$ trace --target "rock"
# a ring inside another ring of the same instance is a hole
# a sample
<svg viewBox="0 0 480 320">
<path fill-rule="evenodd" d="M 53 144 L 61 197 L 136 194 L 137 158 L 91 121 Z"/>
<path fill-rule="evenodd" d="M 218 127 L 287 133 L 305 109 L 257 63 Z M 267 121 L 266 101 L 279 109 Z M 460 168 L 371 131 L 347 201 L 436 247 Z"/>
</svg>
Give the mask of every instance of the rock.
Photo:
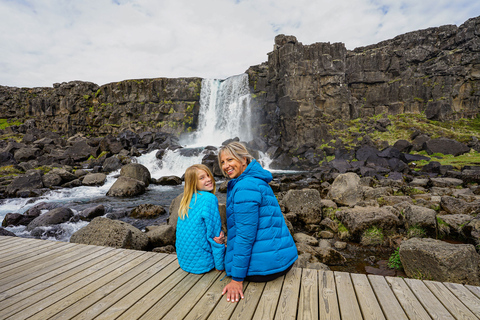
<svg viewBox="0 0 480 320">
<path fill-rule="evenodd" d="M 27 231 L 30 231 L 37 227 L 54 225 L 67 222 L 74 214 L 72 210 L 68 208 L 55 208 L 39 216 L 30 222 L 27 227 Z"/>
<path fill-rule="evenodd" d="M 412 227 L 417 227 L 424 228 L 432 230 L 436 230 L 436 211 L 432 209 L 414 205 L 409 205 L 404 211 L 404 215 L 405 223 L 407 228 Z"/>
<path fill-rule="evenodd" d="M 476 212 L 480 207 L 480 200 L 475 201 L 471 202 L 467 202 L 461 199 L 456 198 L 449 196 L 442 196 L 440 204 L 441 208 L 450 214 L 471 214 Z"/>
<path fill-rule="evenodd" d="M 122 165 L 121 161 L 120 160 L 117 156 L 111 156 L 113 157 L 106 158 L 104 162 L 103 161 L 103 166 L 102 170 L 105 172 L 112 172 L 121 169 Z"/>
<path fill-rule="evenodd" d="M 445 138 L 439 138 L 437 139 L 433 139 L 426 141 L 424 147 L 425 151 L 430 155 L 436 153 L 447 154 L 451 154 L 457 156 L 469 152 L 470 148 L 464 144 L 454 140 Z"/>
<path fill-rule="evenodd" d="M 178 217 L 178 213 L 180 205 L 181 200 L 183 196 L 183 192 L 175 198 L 170 205 L 169 210 L 169 217 L 167 221 L 167 224 L 173 226 L 176 230 L 176 226 Z"/>
<path fill-rule="evenodd" d="M 4 218 L 2 222 L 2 226 L 5 227 L 12 226 L 27 225 L 31 222 L 41 214 L 39 210 L 38 214 L 29 214 L 27 211 L 25 214 L 13 213 L 7 213 Z"/>
<path fill-rule="evenodd" d="M 440 220 L 446 223 L 449 229 L 448 229 L 447 233 L 455 233 L 458 235 L 462 235 L 464 234 L 463 230 L 465 225 L 466 227 L 470 222 L 474 220 L 474 217 L 473 217 L 469 215 L 461 214 L 449 214 L 445 215 L 437 216 L 437 220 Z M 440 224 L 439 227 L 440 229 Z"/>
<path fill-rule="evenodd" d="M 478 286 L 480 283 L 480 272 L 479 268 L 480 258 L 473 245 L 467 244 L 451 244 L 439 240 L 431 239 L 412 238 L 401 243 L 399 251 L 400 259 L 406 274 L 410 277 L 420 279 L 467 284 Z"/>
<path fill-rule="evenodd" d="M 174 227 L 170 225 L 161 225 L 159 226 L 150 226 L 146 228 L 146 234 L 149 240 L 150 246 L 157 247 L 162 247 L 168 245 L 175 245 L 176 236 Z"/>
<path fill-rule="evenodd" d="M 62 184 L 62 178 L 57 174 L 48 172 L 47 174 L 43 175 L 42 180 L 45 187 L 50 188 L 54 186 L 58 186 Z"/>
<path fill-rule="evenodd" d="M 163 176 L 156 180 L 156 184 L 161 185 L 181 185 L 182 183 L 182 181 L 180 177 L 174 176 Z"/>
<path fill-rule="evenodd" d="M 159 205 L 147 204 L 143 204 L 134 208 L 131 212 L 129 216 L 133 218 L 148 219 L 152 219 L 157 217 L 166 213 L 166 211 L 163 207 Z"/>
<path fill-rule="evenodd" d="M 305 224 L 317 224 L 321 222 L 322 218 L 322 204 L 320 194 L 318 190 L 312 189 L 304 189 L 302 190 L 289 190 L 283 198 L 282 203 L 284 206 L 287 213 L 291 212 L 296 214 L 298 219 Z"/>
<path fill-rule="evenodd" d="M 353 206 L 358 202 L 362 200 L 362 189 L 360 183 L 360 177 L 354 173 L 350 172 L 337 176 L 332 184 L 328 193 L 328 198 L 336 202 L 337 204 L 347 206 Z"/>
<path fill-rule="evenodd" d="M 41 151 L 39 148 L 31 147 L 25 147 L 19 149 L 15 152 L 14 157 L 17 162 L 23 162 L 36 159 L 37 158 L 41 155 Z"/>
<path fill-rule="evenodd" d="M 62 181 L 62 183 L 65 183 L 70 182 L 76 179 L 78 177 L 66 169 L 64 168 L 54 168 L 48 173 L 53 174 L 55 174 L 61 177 Z"/>
<path fill-rule="evenodd" d="M 16 237 L 16 235 L 14 233 L 7 230 L 3 228 L 0 228 L 0 236 L 9 236 Z"/>
<path fill-rule="evenodd" d="M 41 173 L 36 170 L 32 170 L 23 175 L 19 176 L 15 178 L 8 186 L 5 192 L 6 196 L 14 197 L 18 196 L 19 193 L 24 192 L 32 193 L 32 196 L 34 190 L 43 188 L 44 187 Z"/>
<path fill-rule="evenodd" d="M 295 233 L 293 237 L 296 243 L 304 243 L 310 246 L 317 246 L 319 242 L 318 241 L 317 239 L 311 236 L 309 236 L 303 233 Z"/>
<path fill-rule="evenodd" d="M 104 184 L 106 180 L 107 176 L 103 173 L 89 173 L 83 178 L 82 183 L 83 185 L 88 186 L 100 186 Z"/>
<path fill-rule="evenodd" d="M 101 204 L 94 207 L 91 207 L 83 210 L 79 215 L 82 220 L 86 220 L 89 221 L 97 217 L 105 215 L 105 207 Z"/>
<path fill-rule="evenodd" d="M 145 184 L 141 181 L 128 177 L 124 176 L 120 176 L 111 187 L 107 193 L 106 196 L 123 197 L 131 197 L 143 194 L 146 190 Z"/>
<path fill-rule="evenodd" d="M 79 243 L 93 245 L 139 250 L 145 250 L 148 245 L 148 236 L 138 229 L 122 221 L 115 220 L 111 220 L 107 218 L 98 217 L 94 219 L 86 226 L 74 233 L 70 238 L 70 242 L 75 243 Z"/>
<path fill-rule="evenodd" d="M 175 247 L 172 245 L 168 245 L 166 246 L 161 247 L 157 247 L 153 249 L 152 248 L 152 252 L 161 253 L 171 254 L 176 252 Z"/>
<path fill-rule="evenodd" d="M 322 270 L 327 271 L 331 269 L 326 265 L 320 262 L 319 261 L 315 256 L 310 253 L 303 253 L 299 255 L 297 260 L 294 264 L 294 268 L 304 268 L 318 270 Z"/>
<path fill-rule="evenodd" d="M 89 146 L 86 140 L 79 140 L 81 141 L 74 142 L 72 146 L 67 148 L 65 152 L 65 155 L 67 155 L 71 157 L 74 161 L 78 162 L 88 160 L 90 156 L 97 157 L 99 153 L 99 149 Z"/>
<path fill-rule="evenodd" d="M 435 187 L 440 187 L 444 188 L 445 187 L 454 188 L 460 186 L 462 186 L 463 182 L 462 180 L 454 178 L 431 178 L 430 181 L 431 185 Z"/>
<path fill-rule="evenodd" d="M 336 216 L 345 226 L 349 230 L 353 236 L 359 236 L 365 230 L 373 226 L 375 226 L 383 230 L 394 230 L 399 223 L 398 217 L 384 207 L 380 208 L 374 207 L 355 207 L 353 208 L 344 209 L 336 212 Z"/>
<path fill-rule="evenodd" d="M 144 166 L 140 164 L 136 163 L 132 163 L 122 167 L 120 172 L 120 176 L 132 178 L 143 182 L 146 188 L 147 187 L 148 187 L 151 180 L 151 176 L 149 170 Z"/>
</svg>

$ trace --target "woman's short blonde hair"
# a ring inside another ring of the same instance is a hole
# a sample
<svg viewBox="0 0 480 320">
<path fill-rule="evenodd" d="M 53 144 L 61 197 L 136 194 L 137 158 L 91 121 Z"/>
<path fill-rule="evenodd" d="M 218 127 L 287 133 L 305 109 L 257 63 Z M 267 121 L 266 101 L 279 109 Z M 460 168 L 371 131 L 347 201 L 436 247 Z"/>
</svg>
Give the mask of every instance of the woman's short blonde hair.
<svg viewBox="0 0 480 320">
<path fill-rule="evenodd" d="M 211 172 L 208 167 L 202 164 L 194 164 L 186 169 L 184 180 L 185 180 L 184 187 L 184 192 L 181 200 L 178 214 L 181 219 L 184 219 L 188 214 L 189 206 L 192 196 L 198 192 L 198 178 L 199 170 L 205 171 L 212 181 L 213 187 L 212 193 L 215 194 L 216 186 L 215 180 Z"/>
<path fill-rule="evenodd" d="M 219 149 L 218 156 L 218 160 L 219 166 L 225 176 L 227 176 L 225 172 L 223 171 L 221 161 L 221 154 L 225 152 L 229 154 L 238 161 L 240 162 L 244 159 L 246 160 L 247 164 L 248 165 L 254 158 L 243 144 L 239 142 L 232 142 L 228 144 L 223 146 Z"/>
</svg>

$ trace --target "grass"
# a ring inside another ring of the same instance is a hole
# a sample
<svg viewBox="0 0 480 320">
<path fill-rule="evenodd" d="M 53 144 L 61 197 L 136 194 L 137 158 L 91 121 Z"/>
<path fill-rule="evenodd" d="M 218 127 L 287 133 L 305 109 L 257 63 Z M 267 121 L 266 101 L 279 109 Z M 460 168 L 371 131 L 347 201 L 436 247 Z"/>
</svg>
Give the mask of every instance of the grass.
<svg viewBox="0 0 480 320">
<path fill-rule="evenodd" d="M 384 234 L 382 229 L 377 227 L 378 226 L 372 226 L 364 231 L 361 238 L 361 244 L 364 245 L 382 245 L 384 241 Z"/>
<path fill-rule="evenodd" d="M 0 119 L 0 129 L 2 129 L 2 130 L 10 126 L 16 125 L 17 126 L 22 125 L 20 124 L 24 124 L 23 123 L 17 120 L 4 119 Z"/>
<path fill-rule="evenodd" d="M 409 227 L 407 231 L 407 237 L 410 238 L 418 237 L 419 238 L 423 238 L 427 237 L 427 233 L 426 230 L 416 225 Z"/>
<path fill-rule="evenodd" d="M 397 248 L 391 255 L 389 258 L 388 267 L 392 269 L 401 270 L 403 270 L 403 266 L 401 262 L 399 252 L 399 248 Z"/>
</svg>

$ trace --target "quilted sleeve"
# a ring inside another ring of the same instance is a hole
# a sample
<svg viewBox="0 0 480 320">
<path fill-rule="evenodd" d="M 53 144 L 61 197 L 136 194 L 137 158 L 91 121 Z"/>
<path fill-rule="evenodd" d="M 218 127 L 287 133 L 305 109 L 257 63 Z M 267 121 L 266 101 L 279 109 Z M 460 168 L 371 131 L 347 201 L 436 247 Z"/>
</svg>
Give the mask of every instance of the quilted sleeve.
<svg viewBox="0 0 480 320">
<path fill-rule="evenodd" d="M 235 193 L 234 200 L 234 211 L 236 227 L 236 237 L 233 255 L 232 278 L 237 281 L 243 281 L 247 274 L 251 256 L 252 249 L 256 239 L 259 217 L 259 209 L 261 202 L 262 195 L 256 183 L 250 180 L 243 180 Z"/>
<path fill-rule="evenodd" d="M 224 264 L 225 246 L 224 244 L 219 244 L 214 241 L 213 238 L 219 236 L 221 231 L 221 221 L 220 214 L 218 208 L 218 199 L 212 194 L 206 202 L 205 206 L 205 210 L 203 210 L 203 218 L 204 218 L 207 231 L 207 239 L 211 247 L 215 265 L 216 270 L 224 270 L 225 268 Z"/>
</svg>

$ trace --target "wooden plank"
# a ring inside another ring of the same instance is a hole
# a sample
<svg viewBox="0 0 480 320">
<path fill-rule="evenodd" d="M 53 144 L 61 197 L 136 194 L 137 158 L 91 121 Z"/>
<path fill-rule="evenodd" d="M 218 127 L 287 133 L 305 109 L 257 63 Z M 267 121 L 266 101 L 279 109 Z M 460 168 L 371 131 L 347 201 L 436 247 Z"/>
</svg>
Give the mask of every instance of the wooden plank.
<svg viewBox="0 0 480 320">
<path fill-rule="evenodd" d="M 119 251 L 105 250 L 106 251 L 101 250 L 98 255 L 91 258 L 85 261 L 80 260 L 80 264 L 62 273 L 57 274 L 47 280 L 39 281 L 34 279 L 19 286 L 15 287 L 0 294 L 3 300 L 0 304 L 0 311 L 12 305 L 20 303 L 26 304 L 26 301 L 32 301 L 39 292 L 46 289 L 55 290 L 59 290 L 80 279 L 83 275 L 84 270 L 91 270 L 92 273 L 99 268 L 102 263 L 106 266 L 109 262 L 114 261 L 112 257 L 120 252 Z M 40 296 L 47 296 L 49 291 L 40 293 Z M 112 248 L 103 248 L 106 249 L 114 249 Z M 20 308 L 17 304 L 16 308 Z"/>
<path fill-rule="evenodd" d="M 1 255 L 0 256 L 0 261 L 5 261 L 9 259 L 16 254 L 23 254 L 30 251 L 36 248 L 31 244 L 38 244 L 34 241 L 37 239 L 28 239 L 31 241 L 17 241 L 13 238 L 9 241 L 5 241 L 0 244 Z M 46 243 L 40 243 L 37 245 L 43 245 L 52 241 L 45 241 Z"/>
<path fill-rule="evenodd" d="M 161 299 L 156 303 L 146 312 L 138 319 L 149 320 L 155 320 L 160 319 L 166 315 L 173 307 L 203 276 L 202 274 L 193 274 L 189 273 L 178 283 Z"/>
<path fill-rule="evenodd" d="M 339 300 L 340 312 L 342 319 L 362 319 L 362 315 L 360 307 L 358 303 L 353 285 L 350 276 L 347 272 L 341 272 L 335 271 L 334 273 L 337 291 L 338 298 Z"/>
<path fill-rule="evenodd" d="M 300 296 L 298 308 L 298 314 L 297 319 L 319 319 L 319 311 L 318 309 L 319 305 L 318 301 L 319 296 L 318 295 L 319 291 L 318 284 L 318 274 L 317 270 L 309 269 L 303 269 L 301 281 L 300 292 Z"/>
<path fill-rule="evenodd" d="M 468 289 L 474 294 L 478 297 L 480 298 L 480 287 L 476 286 L 466 285 L 464 286 Z"/>
<path fill-rule="evenodd" d="M 143 298 L 156 287 L 162 284 L 162 282 L 179 269 L 178 259 L 175 259 L 164 268 L 152 276 L 149 280 L 144 282 L 136 287 L 121 299 L 112 305 L 100 314 L 95 318 L 97 320 L 104 319 L 106 320 L 115 319 L 127 310 L 136 303 L 141 304 Z M 138 313 L 137 317 L 141 315 Z"/>
<path fill-rule="evenodd" d="M 355 274 L 350 274 L 355 290 L 356 294 L 363 316 L 363 318 L 367 320 L 372 319 L 386 319 L 379 304 L 377 300 L 374 292 L 370 284 L 366 275 L 362 274 Z"/>
<path fill-rule="evenodd" d="M 325 319 L 329 320 L 340 319 L 340 312 L 336 289 L 334 273 L 331 271 L 324 271 L 320 270 L 318 279 L 319 281 L 319 319 L 323 320 Z"/>
<path fill-rule="evenodd" d="M 222 297 L 214 308 L 210 314 L 207 319 L 210 320 L 220 320 L 229 319 L 233 313 L 235 309 L 239 304 L 242 300 L 238 302 L 227 302 L 225 297 Z M 248 288 L 250 284 L 249 282 L 244 282 L 243 285 L 243 292 L 245 293 Z M 220 293 L 222 292 L 223 288 L 231 280 L 229 279 L 224 285 L 220 291 Z"/>
<path fill-rule="evenodd" d="M 195 307 L 198 302 L 205 294 L 214 283 L 219 282 L 221 278 L 220 279 L 221 272 L 215 271 L 211 271 L 205 274 L 204 274 L 202 278 L 196 283 L 194 287 L 190 289 L 188 293 L 183 296 L 178 302 L 163 318 L 171 320 L 180 319 L 184 319 L 191 309 Z"/>
<path fill-rule="evenodd" d="M 250 282 L 247 289 L 244 292 L 244 299 L 239 300 L 238 304 L 230 318 L 232 320 L 234 319 L 243 320 L 243 319 L 248 320 L 252 319 L 257 306 L 261 297 L 266 284 L 266 282 L 261 282 L 253 283 L 255 282 Z"/>
<path fill-rule="evenodd" d="M 405 281 L 414 293 L 417 298 L 422 304 L 429 314 L 433 319 L 455 319 L 450 313 L 435 296 L 426 286 L 423 281 L 415 279 L 406 278 Z"/>
<path fill-rule="evenodd" d="M 395 295 L 402 306 L 409 319 L 431 319 L 428 313 L 421 304 L 418 300 L 415 295 L 410 289 L 403 279 L 399 278 L 389 277 L 385 277 L 388 283 L 390 284 Z"/>
<path fill-rule="evenodd" d="M 286 274 L 284 283 L 277 308 L 275 319 L 295 319 L 297 312 L 297 306 L 299 295 L 302 270 L 302 268 L 293 268 Z"/>
<path fill-rule="evenodd" d="M 96 247 L 92 246 L 88 247 L 84 246 L 72 245 L 71 247 L 52 255 L 50 259 L 47 259 L 35 266 L 35 268 L 23 270 L 4 279 L 7 283 L 3 285 L 3 281 L 0 281 L 0 292 L 3 292 L 7 290 L 30 280 L 42 278 L 44 274 L 46 274 L 54 270 L 59 273 L 62 267 L 76 260 L 80 259 L 101 249 L 101 247 Z"/>
<path fill-rule="evenodd" d="M 389 285 L 383 276 L 373 275 L 368 275 L 369 280 L 375 293 L 377 299 L 383 311 L 384 316 L 389 320 L 408 320 L 408 318 L 394 294 Z"/>
<path fill-rule="evenodd" d="M 129 274 L 130 270 L 145 262 L 150 257 L 141 251 L 137 251 L 139 252 L 131 253 L 132 259 L 122 259 L 121 264 L 98 277 L 98 278 L 84 286 L 75 288 L 74 290 L 67 290 L 62 294 L 62 298 L 54 303 L 50 301 L 43 303 L 41 309 L 34 314 L 37 319 L 50 319 L 55 318 L 58 313 L 63 311 L 66 307 L 71 305 L 77 301 L 82 299 L 98 289 L 101 288 L 114 281 L 119 277 L 123 278 L 123 275 Z M 84 309 L 82 308 L 79 310 L 74 306 L 72 310 L 77 313 Z"/>
<path fill-rule="evenodd" d="M 163 269 L 174 260 L 176 259 L 176 255 L 170 255 L 157 253 L 153 258 L 155 260 L 154 264 L 144 271 L 138 273 L 136 276 L 117 288 L 113 292 L 109 292 L 107 286 L 100 288 L 79 302 L 85 305 L 91 305 L 70 319 L 93 319 L 99 314 L 106 310 L 140 285 L 149 280 L 154 275 Z"/>
<path fill-rule="evenodd" d="M 124 271 L 120 270 L 117 277 L 114 273 L 108 275 L 108 277 L 104 277 L 91 285 L 94 291 L 90 293 L 86 286 L 79 291 L 84 291 L 83 293 L 77 292 L 71 298 L 70 296 L 56 303 L 69 306 L 48 319 L 70 319 L 101 299 L 107 296 L 112 292 L 118 289 L 131 280 L 139 274 L 156 264 L 164 255 L 157 256 L 153 253 L 147 253 L 133 261 L 129 270 L 127 265 L 123 266 Z M 110 282 L 108 278 L 114 278 Z M 81 295 L 85 295 L 82 298 Z"/>
<path fill-rule="evenodd" d="M 120 315 L 117 319 L 122 319 L 126 320 L 137 319 L 142 315 L 169 292 L 178 283 L 189 274 L 181 269 L 179 269 L 172 274 L 164 281 L 158 285 L 151 291 L 146 295 L 139 299 L 135 301 L 131 301 L 135 303 L 125 312 Z"/>
<path fill-rule="evenodd" d="M 477 318 L 452 292 L 451 293 L 445 285 L 440 282 L 434 281 L 424 281 L 424 283 L 437 298 L 447 309 L 456 319 L 473 319 L 477 320 Z"/>
<path fill-rule="evenodd" d="M 284 282 L 285 276 L 280 277 L 267 283 L 264 289 L 252 320 L 273 320 L 275 315 L 276 309 L 279 299 L 282 288 Z"/>
<path fill-rule="evenodd" d="M 186 320 L 206 320 L 222 297 L 222 292 L 229 280 L 224 281 L 225 273 L 224 271 L 220 276 L 221 281 L 217 281 L 209 288 L 198 302 L 189 312 L 184 318 Z M 223 300 L 226 302 L 224 298 Z M 169 319 L 165 317 L 165 319 Z"/>
<path fill-rule="evenodd" d="M 67 243 L 54 242 L 47 242 L 38 246 L 27 245 L 28 249 L 18 253 L 12 256 L 8 257 L 0 264 L 0 278 L 4 278 L 3 273 L 14 268 L 22 267 L 22 266 L 30 262 L 30 265 L 34 264 L 37 259 L 40 259 L 49 253 L 50 250 L 57 250 L 62 248 Z"/>
<path fill-rule="evenodd" d="M 82 272 L 76 274 L 52 286 L 46 287 L 32 295 L 27 299 L 21 300 L 0 312 L 0 318 L 5 314 L 9 316 L 16 314 L 20 318 L 19 312 L 23 314 L 26 317 L 31 316 L 40 310 L 36 309 L 40 306 L 40 309 L 44 308 L 46 303 L 51 304 L 84 286 L 125 263 L 133 257 L 126 250 L 117 252 L 112 256 L 94 265 L 87 269 L 82 270 Z M 12 298 L 18 299 L 18 295 Z M 45 298 L 48 302 L 44 301 Z"/>
<path fill-rule="evenodd" d="M 443 283 L 454 295 L 478 317 L 480 318 L 480 298 L 476 296 L 462 284 L 452 283 Z"/>
</svg>

